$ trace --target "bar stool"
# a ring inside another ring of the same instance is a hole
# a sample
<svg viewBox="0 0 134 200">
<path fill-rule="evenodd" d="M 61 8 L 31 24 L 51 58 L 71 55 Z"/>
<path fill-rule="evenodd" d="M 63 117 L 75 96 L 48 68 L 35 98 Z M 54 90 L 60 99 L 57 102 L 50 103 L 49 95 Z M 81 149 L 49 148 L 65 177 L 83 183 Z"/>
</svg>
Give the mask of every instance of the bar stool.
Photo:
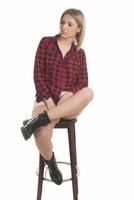
<svg viewBox="0 0 134 200">
<path fill-rule="evenodd" d="M 55 128 L 63 128 L 67 129 L 68 135 L 69 148 L 70 156 L 71 174 L 71 179 L 70 179 L 72 182 L 73 198 L 74 200 L 78 200 L 78 175 L 77 160 L 76 145 L 75 128 L 75 121 L 76 123 L 77 119 L 66 120 L 62 119 L 58 124 L 56 124 Z M 43 180 L 45 180 L 44 175 L 44 169 L 45 165 L 41 155 L 39 155 L 39 166 L 38 179 L 37 196 L 37 200 L 41 200 L 42 191 L 43 185 Z M 64 180 L 63 181 L 64 183 Z"/>
</svg>

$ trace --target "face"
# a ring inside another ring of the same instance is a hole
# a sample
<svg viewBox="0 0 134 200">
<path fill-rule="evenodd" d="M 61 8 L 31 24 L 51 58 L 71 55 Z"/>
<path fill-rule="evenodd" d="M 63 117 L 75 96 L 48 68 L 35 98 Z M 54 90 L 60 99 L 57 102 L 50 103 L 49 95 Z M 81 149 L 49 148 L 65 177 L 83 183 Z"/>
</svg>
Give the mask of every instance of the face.
<svg viewBox="0 0 134 200">
<path fill-rule="evenodd" d="M 74 39 L 76 35 L 80 30 L 80 28 L 79 28 L 77 23 L 75 19 L 69 15 L 67 14 L 65 14 L 61 20 L 60 25 L 60 33 L 61 37 L 68 39 L 70 38 Z"/>
</svg>

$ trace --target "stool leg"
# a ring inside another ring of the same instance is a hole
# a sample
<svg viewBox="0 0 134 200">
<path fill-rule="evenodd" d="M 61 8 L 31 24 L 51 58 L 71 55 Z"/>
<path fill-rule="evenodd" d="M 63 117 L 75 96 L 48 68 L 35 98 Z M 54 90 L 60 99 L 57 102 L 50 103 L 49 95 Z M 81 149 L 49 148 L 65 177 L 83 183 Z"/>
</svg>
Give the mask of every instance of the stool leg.
<svg viewBox="0 0 134 200">
<path fill-rule="evenodd" d="M 42 157 L 43 156 L 39 155 L 39 170 L 38 181 L 37 196 L 37 200 L 41 200 L 42 190 L 43 184 L 43 180 L 44 166 L 45 165 L 43 159 L 42 161 Z"/>
<path fill-rule="evenodd" d="M 68 128 L 68 132 L 69 146 L 70 154 L 71 168 L 72 176 L 72 180 L 73 194 L 74 200 L 78 200 L 78 185 L 77 170 L 77 161 L 76 148 L 76 144 L 75 129 L 75 124 L 73 124 Z"/>
</svg>

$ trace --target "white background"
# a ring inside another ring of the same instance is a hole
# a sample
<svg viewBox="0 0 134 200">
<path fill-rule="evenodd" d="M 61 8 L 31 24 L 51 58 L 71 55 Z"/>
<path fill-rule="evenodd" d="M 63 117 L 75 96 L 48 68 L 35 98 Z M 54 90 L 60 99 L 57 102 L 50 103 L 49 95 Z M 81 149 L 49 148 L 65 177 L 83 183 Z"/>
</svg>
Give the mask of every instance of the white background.
<svg viewBox="0 0 134 200">
<path fill-rule="evenodd" d="M 55 35 L 59 30 L 59 20 L 62 13 L 65 9 L 73 7 L 80 9 L 85 13 L 87 24 L 86 35 L 83 47 L 86 51 L 89 75 L 89 86 L 94 90 L 94 99 L 80 116 L 76 126 L 77 132 L 77 142 L 78 164 L 80 169 L 79 184 L 79 199 L 100 200 L 134 200 L 134 125 L 133 121 L 134 117 L 134 77 L 133 73 L 134 63 L 134 9 L 133 0 L 115 0 L 111 1 L 107 0 L 92 0 L 88 1 L 84 0 L 50 1 L 37 0 L 29 1 L 5 0 L 0 2 L 0 108 L 0 120 L 1 124 L 0 139 L 0 200 L 7 200 L 13 199 L 18 200 L 36 200 L 37 178 L 35 172 L 38 165 L 38 152 L 34 144 L 33 138 L 25 142 L 19 130 L 23 120 L 30 117 L 34 99 L 35 92 L 33 80 L 33 66 L 36 49 L 41 38 L 48 35 Z M 65 183 L 60 186 L 44 182 L 43 199 L 49 200 L 54 198 L 67 200 L 72 199 L 71 186 L 71 182 Z M 58 160 L 68 160 L 68 145 L 65 130 L 60 133 L 56 131 L 53 138 L 55 152 Z"/>
</svg>

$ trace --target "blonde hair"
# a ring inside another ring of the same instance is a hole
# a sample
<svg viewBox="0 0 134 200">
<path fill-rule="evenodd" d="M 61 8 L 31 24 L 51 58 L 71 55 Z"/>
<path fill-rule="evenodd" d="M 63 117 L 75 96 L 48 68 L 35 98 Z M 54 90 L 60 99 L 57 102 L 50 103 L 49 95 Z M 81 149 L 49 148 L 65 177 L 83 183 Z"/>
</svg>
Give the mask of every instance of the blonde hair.
<svg viewBox="0 0 134 200">
<path fill-rule="evenodd" d="M 67 14 L 74 18 L 78 25 L 79 28 L 80 26 L 80 31 L 81 32 L 77 33 L 75 40 L 76 38 L 76 46 L 78 51 L 82 45 L 83 39 L 84 41 L 85 31 L 85 18 L 83 13 L 81 13 L 83 12 L 77 9 L 71 8 L 72 9 L 68 9 L 64 11 L 61 17 L 60 22 L 66 13 Z"/>
</svg>

